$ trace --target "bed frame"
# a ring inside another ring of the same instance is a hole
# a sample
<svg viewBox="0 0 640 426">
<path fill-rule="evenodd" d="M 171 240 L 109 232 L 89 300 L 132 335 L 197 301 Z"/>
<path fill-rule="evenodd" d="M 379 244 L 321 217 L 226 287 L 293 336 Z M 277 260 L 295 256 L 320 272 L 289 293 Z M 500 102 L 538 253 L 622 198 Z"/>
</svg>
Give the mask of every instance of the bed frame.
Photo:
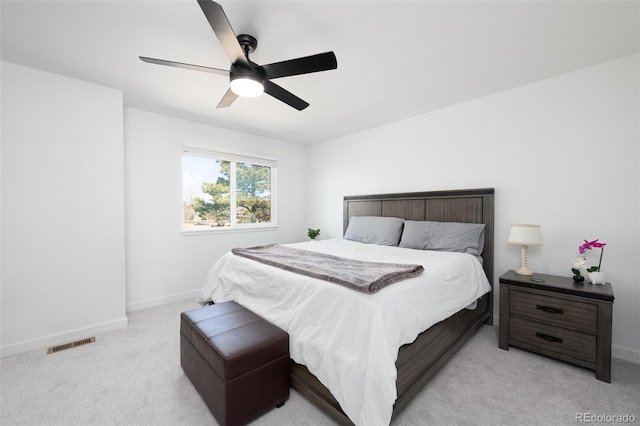
<svg viewBox="0 0 640 426">
<path fill-rule="evenodd" d="M 485 243 L 483 253 L 483 267 L 493 289 L 494 247 L 494 188 L 477 189 L 354 196 L 344 196 L 343 233 L 346 229 L 351 216 L 376 216 L 399 217 L 409 220 L 425 220 L 449 222 L 485 223 Z M 397 392 L 398 396 L 394 405 L 393 418 L 397 415 L 435 374 L 475 332 L 483 324 L 493 325 L 493 291 L 479 299 L 476 310 L 463 309 L 449 318 L 438 323 L 419 335 L 413 343 L 404 345 L 400 348 L 396 365 L 398 371 L 397 380 Z M 341 409 L 338 403 L 326 387 L 302 365 L 291 360 L 291 386 L 341 424 L 353 424 Z"/>
</svg>

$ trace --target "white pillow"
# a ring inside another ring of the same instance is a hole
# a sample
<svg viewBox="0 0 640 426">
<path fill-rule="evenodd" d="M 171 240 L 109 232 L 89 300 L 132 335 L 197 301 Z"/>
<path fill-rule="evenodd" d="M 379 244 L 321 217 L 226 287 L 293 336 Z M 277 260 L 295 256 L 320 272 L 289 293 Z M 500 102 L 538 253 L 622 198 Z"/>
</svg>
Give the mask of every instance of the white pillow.
<svg viewBox="0 0 640 426">
<path fill-rule="evenodd" d="M 392 217 L 364 216 L 351 216 L 344 238 L 350 240 L 370 244 L 397 246 L 400 240 L 404 219 L 400 218 Z"/>
</svg>

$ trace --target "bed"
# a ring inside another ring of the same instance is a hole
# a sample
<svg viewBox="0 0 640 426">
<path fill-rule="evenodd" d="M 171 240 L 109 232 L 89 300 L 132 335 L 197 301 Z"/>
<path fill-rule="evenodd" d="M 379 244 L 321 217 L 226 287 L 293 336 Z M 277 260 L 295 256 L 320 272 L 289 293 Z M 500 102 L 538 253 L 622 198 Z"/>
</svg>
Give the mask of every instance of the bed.
<svg viewBox="0 0 640 426">
<path fill-rule="evenodd" d="M 435 252 L 364 244 L 374 260 L 405 259 L 425 264 L 425 277 L 438 268 L 436 262 L 462 262 L 473 268 L 471 274 L 482 275 L 486 288 L 475 295 L 474 300 L 456 301 L 458 306 L 435 323 L 431 312 L 445 303 L 434 304 L 427 299 L 421 299 L 429 309 L 412 311 L 426 327 L 407 332 L 395 330 L 394 321 L 407 322 L 405 299 L 389 302 L 389 297 L 407 297 L 407 289 L 422 285 L 418 277 L 394 285 L 373 295 L 362 295 L 357 292 L 311 278 L 293 278 L 290 271 L 272 272 L 275 268 L 229 254 L 224 256 L 212 268 L 199 298 L 201 302 L 235 300 L 286 330 L 292 335 L 291 385 L 338 422 L 345 424 L 386 424 L 405 407 L 424 385 L 483 323 L 492 324 L 493 311 L 491 290 L 493 273 L 493 188 L 429 192 L 357 196 L 344 197 L 344 230 L 348 235 L 351 218 L 401 218 L 418 223 L 427 221 L 484 224 L 484 242 L 480 262 L 468 254 Z M 291 246 L 317 251 L 341 254 L 360 253 L 357 241 L 322 241 Z M 340 319 L 334 300 L 346 300 L 357 314 L 348 320 Z M 347 339 L 359 341 L 355 347 L 330 336 L 350 333 Z M 369 352 L 356 363 L 354 353 L 370 346 Z M 292 286 L 295 291 L 278 293 L 293 280 L 300 283 Z M 464 286 L 472 279 L 456 273 L 462 277 L 459 285 Z M 430 256 L 435 259 L 422 262 L 422 256 Z M 361 391 L 362 395 L 351 396 L 354 391 Z M 323 345 L 333 345 L 329 351 Z M 372 323 L 382 323 L 374 328 Z"/>
</svg>

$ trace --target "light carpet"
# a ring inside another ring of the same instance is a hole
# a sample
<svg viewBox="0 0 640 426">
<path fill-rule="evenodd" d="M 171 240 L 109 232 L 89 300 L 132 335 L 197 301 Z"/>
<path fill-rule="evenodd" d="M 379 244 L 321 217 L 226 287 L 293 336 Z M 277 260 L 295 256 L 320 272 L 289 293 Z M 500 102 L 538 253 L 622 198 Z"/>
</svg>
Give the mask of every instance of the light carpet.
<svg viewBox="0 0 640 426">
<path fill-rule="evenodd" d="M 181 369 L 179 361 L 179 314 L 183 311 L 198 308 L 197 303 L 186 301 L 129 313 L 129 327 L 97 336 L 94 343 L 47 355 L 45 349 L 5 358 L 0 361 L 0 425 L 15 425 L 216 425 L 215 420 Z M 613 359 L 612 384 L 596 381 L 594 372 L 513 348 L 508 351 L 498 349 L 497 327 L 483 326 L 394 421 L 394 425 L 565 425 L 576 424 L 576 416 L 598 420 L 598 416 L 632 415 L 640 424 L 640 365 Z M 257 425 L 331 425 L 335 423 L 292 389 L 290 398 L 282 408 L 272 410 L 251 424 Z M 615 417 L 601 417 L 606 421 Z"/>
</svg>

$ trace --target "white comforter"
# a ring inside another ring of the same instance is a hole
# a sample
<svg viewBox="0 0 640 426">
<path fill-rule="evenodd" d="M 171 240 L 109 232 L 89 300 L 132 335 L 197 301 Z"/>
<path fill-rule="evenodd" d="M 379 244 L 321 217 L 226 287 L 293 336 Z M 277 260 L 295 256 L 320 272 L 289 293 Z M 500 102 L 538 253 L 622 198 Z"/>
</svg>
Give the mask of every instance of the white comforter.
<svg viewBox="0 0 640 426">
<path fill-rule="evenodd" d="M 339 239 L 293 244 L 289 246 L 356 259 L 400 263 L 422 264 L 425 270 L 421 276 L 396 283 L 374 294 L 361 293 L 339 285 L 289 272 L 229 253 L 216 262 L 209 272 L 204 287 L 198 297 L 199 302 L 211 300 L 218 302 L 234 300 L 290 333 L 290 355 L 293 360 L 306 366 L 332 393 L 350 419 L 357 425 L 389 425 L 396 396 L 396 372 L 395 363 L 400 345 L 412 342 L 418 334 L 469 305 L 491 289 L 479 261 L 469 254 L 426 251 L 365 244 Z"/>
</svg>

